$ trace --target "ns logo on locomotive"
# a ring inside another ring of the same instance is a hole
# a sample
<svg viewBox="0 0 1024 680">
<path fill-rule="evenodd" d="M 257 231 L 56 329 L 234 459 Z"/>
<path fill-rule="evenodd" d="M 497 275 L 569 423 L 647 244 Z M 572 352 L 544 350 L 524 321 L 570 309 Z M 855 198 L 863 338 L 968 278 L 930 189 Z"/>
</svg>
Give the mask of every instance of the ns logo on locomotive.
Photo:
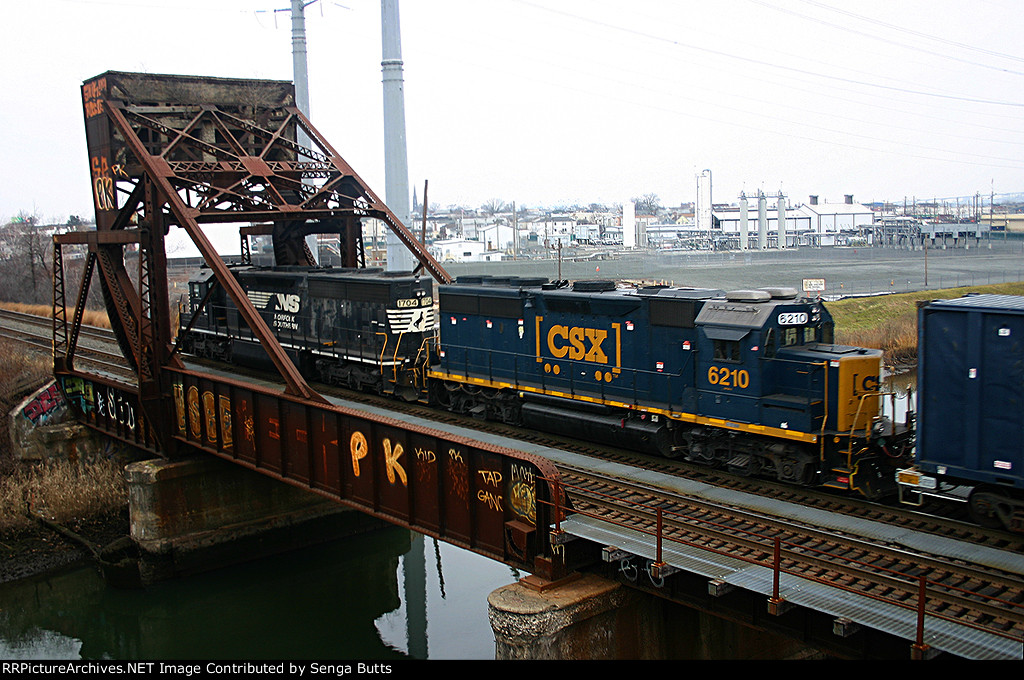
<svg viewBox="0 0 1024 680">
<path fill-rule="evenodd" d="M 231 269 L 298 368 L 311 379 L 428 403 L 452 411 L 717 466 L 743 474 L 765 476 L 790 483 L 853 490 L 872 498 L 895 490 L 895 467 L 909 464 L 913 433 L 881 416 L 880 382 L 881 351 L 833 344 L 833 318 L 819 300 L 800 297 L 793 288 L 731 291 L 656 286 L 625 290 L 608 281 L 550 282 L 546 279 L 466 277 L 435 289 L 430 279 L 371 270 L 242 266 Z M 267 356 L 211 273 L 204 269 L 190 281 L 189 303 L 182 313 L 182 351 L 223 361 L 263 366 Z"/>
</svg>

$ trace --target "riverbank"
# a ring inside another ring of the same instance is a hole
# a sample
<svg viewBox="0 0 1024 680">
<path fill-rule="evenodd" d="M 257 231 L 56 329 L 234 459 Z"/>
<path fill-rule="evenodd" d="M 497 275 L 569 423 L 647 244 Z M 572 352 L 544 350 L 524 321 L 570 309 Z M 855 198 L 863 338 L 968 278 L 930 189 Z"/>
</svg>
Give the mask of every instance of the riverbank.
<svg viewBox="0 0 1024 680">
<path fill-rule="evenodd" d="M 0 532 L 0 584 L 41 575 L 96 560 L 93 553 L 83 542 L 74 540 L 63 534 L 38 522 L 34 522 L 30 525 L 19 529 Z M 65 528 L 90 543 L 101 546 L 107 545 L 129 533 L 128 509 L 126 504 L 123 509 L 70 523 Z"/>
<path fill-rule="evenodd" d="M 77 461 L 60 461 L 28 463 L 14 459 L 10 445 L 0 446 L 0 583 L 36 576 L 94 559 L 86 543 L 103 546 L 129 533 L 127 491 L 119 463 L 107 460 L 94 465 Z M 4 417 L 0 419 L 0 442 L 11 442 L 7 415 L 31 391 L 52 379 L 52 360 L 47 353 L 27 351 L 16 343 L 4 341 L 0 343 L 0 403 Z M 36 513 L 66 529 L 67 535 L 47 526 L 29 514 L 30 505 Z M 69 535 L 80 536 L 85 542 L 74 540 Z"/>
</svg>

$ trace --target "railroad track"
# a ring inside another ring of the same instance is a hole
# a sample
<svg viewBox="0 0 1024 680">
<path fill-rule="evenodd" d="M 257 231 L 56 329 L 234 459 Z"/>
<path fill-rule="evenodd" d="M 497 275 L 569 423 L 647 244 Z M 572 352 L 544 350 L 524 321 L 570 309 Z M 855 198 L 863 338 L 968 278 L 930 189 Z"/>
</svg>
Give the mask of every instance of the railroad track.
<svg viewBox="0 0 1024 680">
<path fill-rule="evenodd" d="M 611 480 L 585 469 L 560 465 L 560 472 L 577 511 L 617 525 L 627 518 L 631 529 L 654 535 L 660 530 L 665 541 L 712 550 L 755 564 L 772 565 L 776 540 L 785 548 L 781 568 L 788 574 L 841 587 L 847 592 L 916 609 L 922 580 L 927 584 L 924 612 L 1010 638 L 1024 638 L 1024 580 L 1021 576 L 916 551 L 884 545 L 854 536 L 844 535 L 784 518 L 774 518 L 698 499 L 682 497 L 651 486 L 617 478 Z"/>
<path fill-rule="evenodd" d="M 1024 553 L 1024 536 L 996 529 L 987 529 L 954 516 L 940 516 L 931 512 L 883 504 L 815 488 L 790 486 L 763 479 L 738 476 L 721 470 L 626 450 L 606 447 L 596 444 L 432 409 L 421 404 L 398 402 L 385 398 L 318 384 L 322 393 L 392 411 L 490 433 L 620 464 L 654 471 L 668 476 L 702 482 L 711 485 L 880 523 L 1002 550 Z"/>
<path fill-rule="evenodd" d="M 79 338 L 75 354 L 75 361 L 124 377 L 130 377 L 134 374 L 118 347 L 112 330 L 83 325 L 79 332 Z M 53 328 L 51 319 L 30 314 L 0 309 L 0 338 L 7 339 L 41 352 L 52 355 L 53 345 Z"/>
</svg>

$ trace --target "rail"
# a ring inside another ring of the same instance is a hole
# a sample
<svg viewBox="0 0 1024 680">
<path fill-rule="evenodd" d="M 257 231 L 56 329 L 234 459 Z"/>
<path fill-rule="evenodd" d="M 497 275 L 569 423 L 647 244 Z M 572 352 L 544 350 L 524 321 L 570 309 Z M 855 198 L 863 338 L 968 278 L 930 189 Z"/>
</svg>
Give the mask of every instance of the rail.
<svg viewBox="0 0 1024 680">
<path fill-rule="evenodd" d="M 678 538 L 667 533 L 667 525 L 674 521 L 677 526 L 693 528 L 697 523 L 682 515 L 655 505 L 631 501 L 632 509 L 617 513 L 617 519 L 583 509 L 580 503 L 574 503 L 572 515 L 589 517 L 654 538 L 655 556 L 650 566 L 653 581 L 655 573 L 665 573 L 664 546 L 668 543 L 697 549 L 742 562 L 770 569 L 772 574 L 772 592 L 769 601 L 776 604 L 784 602 L 781 592 L 781 576 L 786 575 L 806 580 L 915 613 L 916 621 L 914 649 L 920 652 L 926 650 L 925 637 L 927 618 L 944 621 L 1024 644 L 1024 633 L 1007 631 L 977 623 L 962 616 L 951 616 L 927 607 L 930 599 L 948 604 L 952 598 L 963 607 L 1011 622 L 1016 631 L 1024 630 L 1024 604 L 931 580 L 924 572 L 919 575 L 908 574 L 829 551 L 787 541 L 778 536 L 771 536 L 706 520 L 700 521 L 700 533 L 705 541 Z M 557 504 L 560 499 L 584 488 L 558 479 L 552 497 L 556 505 L 551 513 L 555 520 L 551 541 L 557 544 L 565 533 L 561 526 L 561 520 L 567 516 Z M 836 573 L 844 570 L 855 579 L 876 579 L 869 585 L 885 586 L 893 592 L 884 596 L 849 586 L 841 582 Z M 728 551 L 710 544 L 714 540 L 742 541 L 746 547 L 754 547 L 768 558 L 760 558 Z M 653 527 L 625 521 L 621 517 L 635 519 L 642 514 L 654 517 Z M 604 497 L 619 506 L 625 505 L 623 500 L 587 488 L 585 494 Z M 828 578 L 814 575 L 800 569 L 799 565 L 827 570 Z"/>
</svg>

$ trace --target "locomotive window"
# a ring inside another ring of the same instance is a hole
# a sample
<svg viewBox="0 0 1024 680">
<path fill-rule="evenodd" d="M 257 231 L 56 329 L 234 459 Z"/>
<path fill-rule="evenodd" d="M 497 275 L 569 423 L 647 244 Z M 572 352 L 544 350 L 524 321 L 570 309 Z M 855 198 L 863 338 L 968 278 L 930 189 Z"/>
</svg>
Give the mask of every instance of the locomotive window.
<svg viewBox="0 0 1024 680">
<path fill-rule="evenodd" d="M 809 343 L 814 342 L 816 338 L 816 328 L 812 326 L 808 326 L 804 328 L 804 334 L 803 343 Z"/>
<path fill-rule="evenodd" d="M 783 329 L 782 341 L 782 345 L 787 347 L 798 344 L 799 340 L 798 331 L 798 327 L 787 327 Z"/>
<path fill-rule="evenodd" d="M 694 328 L 695 306 L 692 301 L 679 301 L 657 300 L 652 299 L 649 303 L 649 311 L 651 324 L 655 326 L 661 326 L 683 328 Z"/>
<path fill-rule="evenodd" d="M 834 344 L 834 324 L 830 322 L 821 324 L 821 342 L 825 344 Z"/>
<path fill-rule="evenodd" d="M 713 340 L 714 352 L 714 359 L 719 360 L 735 362 L 740 362 L 740 346 L 739 341 L 725 340 Z"/>
</svg>

